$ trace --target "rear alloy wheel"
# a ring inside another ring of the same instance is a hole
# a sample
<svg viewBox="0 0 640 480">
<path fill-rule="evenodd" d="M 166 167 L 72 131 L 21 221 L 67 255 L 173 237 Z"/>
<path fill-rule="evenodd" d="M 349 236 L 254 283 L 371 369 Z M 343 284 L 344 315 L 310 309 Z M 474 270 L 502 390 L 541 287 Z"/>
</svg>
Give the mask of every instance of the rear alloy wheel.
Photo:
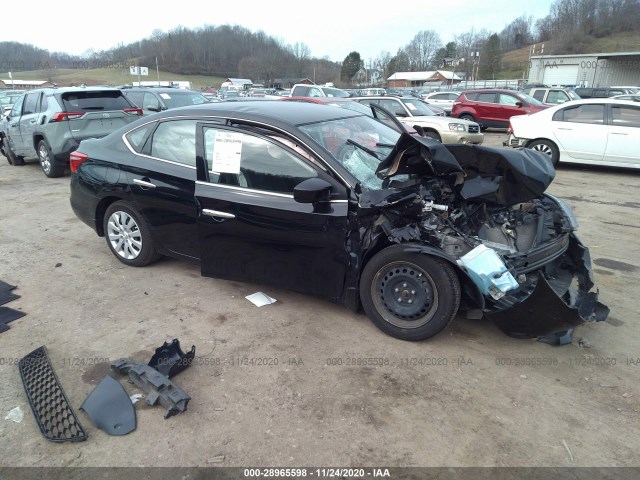
<svg viewBox="0 0 640 480">
<path fill-rule="evenodd" d="M 20 166 L 24 165 L 24 157 L 15 155 L 15 154 L 11 149 L 9 145 L 7 137 L 2 138 L 2 152 L 6 157 L 9 164 L 15 166 Z"/>
<path fill-rule="evenodd" d="M 45 140 L 41 140 L 38 144 L 38 157 L 42 170 L 47 177 L 52 178 L 63 176 L 65 169 L 65 165 L 60 162 L 53 156 L 49 147 Z"/>
<path fill-rule="evenodd" d="M 459 281 L 454 270 L 445 260 L 419 253 L 405 253 L 406 246 L 392 246 L 383 250 L 371 259 L 364 269 L 360 281 L 360 295 L 364 310 L 375 325 L 387 334 L 403 340 L 416 341 L 432 337 L 445 328 L 454 319 L 459 306 L 461 294 Z"/>
<path fill-rule="evenodd" d="M 557 167 L 559 162 L 559 152 L 557 146 L 553 142 L 543 139 L 532 141 L 528 146 L 528 148 L 543 153 L 549 157 L 554 167 Z"/>
<path fill-rule="evenodd" d="M 151 237 L 149 229 L 139 213 L 122 200 L 109 205 L 104 218 L 104 232 L 107 243 L 111 251 L 120 261 L 129 266 L 140 267 L 148 265 L 158 259 L 160 255 L 156 252 L 154 243 Z"/>
</svg>

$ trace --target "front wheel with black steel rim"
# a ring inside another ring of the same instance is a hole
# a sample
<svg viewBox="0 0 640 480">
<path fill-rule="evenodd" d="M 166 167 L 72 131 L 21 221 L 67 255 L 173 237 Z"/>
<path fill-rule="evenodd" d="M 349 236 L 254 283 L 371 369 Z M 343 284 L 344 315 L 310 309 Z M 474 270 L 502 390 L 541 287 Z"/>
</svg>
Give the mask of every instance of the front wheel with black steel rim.
<svg viewBox="0 0 640 480">
<path fill-rule="evenodd" d="M 559 151 L 556 145 L 552 142 L 548 140 L 543 139 L 539 139 L 532 142 L 528 145 L 528 148 L 543 153 L 549 157 L 554 167 L 557 167 L 559 162 Z"/>
<path fill-rule="evenodd" d="M 24 157 L 16 155 L 12 150 L 9 145 L 7 137 L 2 138 L 2 152 L 6 157 L 9 164 L 13 166 L 20 166 L 24 165 Z"/>
<path fill-rule="evenodd" d="M 149 229 L 139 213 L 124 201 L 117 201 L 109 206 L 104 216 L 104 234 L 109 248 L 120 261 L 129 266 L 140 267 L 148 265 L 158 259 L 160 255 L 156 251 Z"/>
<path fill-rule="evenodd" d="M 392 246 L 381 251 L 372 258 L 363 270 L 360 282 L 360 295 L 364 310 L 375 325 L 387 334 L 403 340 L 416 341 L 432 337 L 445 328 L 455 318 L 460 302 L 460 286 L 458 278 L 454 270 L 445 260 L 425 254 L 405 252 L 406 246 Z"/>
<path fill-rule="evenodd" d="M 65 169 L 65 165 L 57 160 L 53 155 L 46 141 L 42 139 L 38 144 L 38 150 L 37 150 L 39 162 L 44 173 L 47 177 L 52 178 L 63 176 Z"/>
</svg>

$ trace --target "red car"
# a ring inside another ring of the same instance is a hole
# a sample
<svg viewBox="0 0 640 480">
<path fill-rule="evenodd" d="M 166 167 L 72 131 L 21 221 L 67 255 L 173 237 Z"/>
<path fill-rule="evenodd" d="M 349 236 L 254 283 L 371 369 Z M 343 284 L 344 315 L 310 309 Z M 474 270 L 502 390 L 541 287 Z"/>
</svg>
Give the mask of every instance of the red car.
<svg viewBox="0 0 640 480">
<path fill-rule="evenodd" d="M 546 109 L 548 106 L 525 93 L 512 90 L 490 89 L 463 91 L 453 103 L 451 116 L 479 123 L 482 129 L 491 128 L 502 128 L 507 129 L 509 125 L 509 120 L 512 116 L 530 114 Z"/>
</svg>

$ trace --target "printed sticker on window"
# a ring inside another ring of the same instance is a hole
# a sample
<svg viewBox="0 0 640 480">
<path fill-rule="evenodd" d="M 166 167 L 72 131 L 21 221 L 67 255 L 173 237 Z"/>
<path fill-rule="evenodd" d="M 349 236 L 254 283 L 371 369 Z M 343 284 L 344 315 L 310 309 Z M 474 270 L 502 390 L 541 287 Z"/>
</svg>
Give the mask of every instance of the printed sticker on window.
<svg viewBox="0 0 640 480">
<path fill-rule="evenodd" d="M 167 99 L 171 99 L 171 96 L 169 94 L 165 93 L 160 93 L 160 96 L 164 99 L 169 100 Z"/>
<path fill-rule="evenodd" d="M 215 135 L 213 153 L 213 157 L 211 165 L 211 171 L 221 173 L 225 173 L 240 174 L 240 163 L 242 151 L 242 142 L 243 134 L 233 132 L 217 131 Z"/>
<path fill-rule="evenodd" d="M 406 103 L 408 104 L 405 104 L 409 110 L 414 111 L 416 110 L 416 106 L 410 103 Z"/>
</svg>

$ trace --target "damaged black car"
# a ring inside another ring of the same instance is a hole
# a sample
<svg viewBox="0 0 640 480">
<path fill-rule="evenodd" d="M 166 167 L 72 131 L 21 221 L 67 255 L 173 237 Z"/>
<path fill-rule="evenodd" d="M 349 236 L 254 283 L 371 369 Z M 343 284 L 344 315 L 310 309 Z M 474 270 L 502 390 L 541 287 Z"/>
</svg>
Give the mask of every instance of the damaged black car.
<svg viewBox="0 0 640 480">
<path fill-rule="evenodd" d="M 107 246 L 120 261 L 131 266 L 146 266 L 163 255 L 199 262 L 202 275 L 284 288 L 319 296 L 364 313 L 385 333 L 404 340 L 422 340 L 438 334 L 461 312 L 473 318 L 488 317 L 511 337 L 530 338 L 564 332 L 585 322 L 605 320 L 609 310 L 598 301 L 588 250 L 576 236 L 577 222 L 567 203 L 545 192 L 556 172 L 546 157 L 538 152 L 465 145 L 444 145 L 424 137 L 399 132 L 369 116 L 332 106 L 290 102 L 264 101 L 186 107 L 146 117 L 99 140 L 84 140 L 71 157 L 71 206 L 78 217 L 106 239 Z"/>
</svg>

